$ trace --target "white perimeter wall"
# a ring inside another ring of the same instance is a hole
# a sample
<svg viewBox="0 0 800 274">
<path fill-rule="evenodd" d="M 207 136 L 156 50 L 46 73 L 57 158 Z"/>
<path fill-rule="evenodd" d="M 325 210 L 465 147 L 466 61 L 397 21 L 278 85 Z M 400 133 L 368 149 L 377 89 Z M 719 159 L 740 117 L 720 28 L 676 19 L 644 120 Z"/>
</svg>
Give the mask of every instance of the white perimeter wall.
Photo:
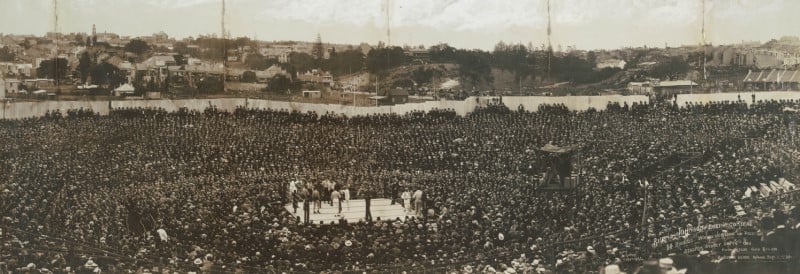
<svg viewBox="0 0 800 274">
<path fill-rule="evenodd" d="M 219 109 L 231 112 L 240 106 L 257 109 L 295 110 L 302 112 L 312 111 L 321 114 L 329 112 L 354 116 L 382 113 L 392 113 L 403 114 L 414 111 L 429 111 L 435 109 L 452 109 L 459 115 L 466 115 L 480 105 L 485 105 L 489 100 L 499 97 L 470 97 L 463 101 L 431 101 L 390 106 L 357 107 L 331 104 L 319 104 L 239 98 L 210 99 L 162 100 L 129 100 L 111 101 L 111 108 L 161 108 L 172 112 L 184 107 L 190 110 L 202 111 L 212 105 Z M 639 95 L 635 96 L 609 95 L 605 96 L 574 96 L 556 97 L 534 96 L 510 96 L 502 97 L 502 101 L 511 109 L 516 110 L 521 104 L 527 111 L 537 111 L 540 104 L 563 104 L 573 110 L 585 110 L 592 107 L 598 110 L 604 110 L 609 102 L 615 102 L 632 104 L 634 102 L 648 102 L 648 97 Z M 103 115 L 109 114 L 109 101 L 42 101 L 40 102 L 5 102 L 0 104 L 3 119 L 18 119 L 43 116 L 49 111 L 60 110 L 62 114 L 71 109 L 90 109 Z"/>
</svg>

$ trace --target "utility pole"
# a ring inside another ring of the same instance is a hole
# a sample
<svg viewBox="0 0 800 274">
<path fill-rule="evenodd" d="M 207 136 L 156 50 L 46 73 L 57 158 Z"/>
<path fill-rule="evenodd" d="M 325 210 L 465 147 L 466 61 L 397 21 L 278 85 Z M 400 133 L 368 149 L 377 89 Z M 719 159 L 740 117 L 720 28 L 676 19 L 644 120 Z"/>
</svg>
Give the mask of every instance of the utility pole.
<svg viewBox="0 0 800 274">
<path fill-rule="evenodd" d="M 60 66 L 60 61 L 58 57 L 58 43 L 56 43 L 56 50 L 54 58 L 54 74 L 56 86 L 56 94 L 60 95 L 61 91 L 60 84 L 60 77 L 61 77 L 59 68 Z M 53 32 L 56 36 L 56 39 L 58 39 L 58 0 L 53 0 L 53 9 L 54 9 L 53 13 L 54 19 Z"/>
<path fill-rule="evenodd" d="M 227 41 L 225 25 L 225 0 L 222 0 L 221 19 L 221 37 L 223 44 L 223 52 L 222 56 L 223 60 L 223 71 L 222 78 L 223 92 L 227 91 L 226 90 L 227 67 Z"/>
<path fill-rule="evenodd" d="M 705 28 L 706 6 L 706 0 L 702 0 L 702 24 L 701 28 L 702 42 L 702 56 L 703 76 L 703 80 L 707 80 L 706 63 L 706 46 L 707 44 Z"/>
<path fill-rule="evenodd" d="M 548 62 L 548 78 L 550 77 L 551 71 L 551 60 L 552 54 L 551 33 L 551 21 L 550 4 L 550 0 L 547 0 L 547 14 L 548 18 L 547 33 L 547 40 L 548 46 L 547 50 Z"/>
<path fill-rule="evenodd" d="M 355 90 L 353 82 L 352 73 L 352 69 L 353 68 L 349 67 L 349 73 L 351 78 L 350 79 L 350 90 L 353 96 L 353 106 L 356 106 L 356 97 Z"/>
<path fill-rule="evenodd" d="M 391 4 L 391 0 L 386 0 L 385 4 L 386 20 L 386 24 L 387 44 L 387 48 L 390 47 L 391 43 L 391 34 L 390 30 L 391 10 L 390 6 Z"/>
</svg>

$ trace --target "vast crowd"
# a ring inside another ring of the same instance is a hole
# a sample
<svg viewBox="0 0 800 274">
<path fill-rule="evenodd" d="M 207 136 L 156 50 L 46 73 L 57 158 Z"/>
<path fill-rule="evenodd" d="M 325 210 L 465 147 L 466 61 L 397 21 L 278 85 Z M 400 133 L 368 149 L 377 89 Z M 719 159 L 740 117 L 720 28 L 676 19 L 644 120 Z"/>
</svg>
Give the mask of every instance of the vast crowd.
<svg viewBox="0 0 800 274">
<path fill-rule="evenodd" d="M 763 196 L 745 191 L 762 183 L 798 178 L 793 166 L 800 157 L 800 141 L 793 129 L 799 114 L 783 111 L 799 105 L 794 101 L 747 103 L 741 102 L 678 105 L 646 103 L 629 105 L 610 104 L 606 110 L 574 112 L 561 105 L 549 105 L 532 112 L 499 103 L 482 107 L 463 117 L 450 110 L 350 117 L 340 115 L 240 108 L 231 113 L 213 108 L 201 112 L 148 109 L 117 109 L 102 117 L 89 110 L 49 113 L 44 117 L 0 122 L 0 209 L 2 213 L 0 241 L 0 269 L 24 273 L 159 272 L 318 272 L 323 271 L 400 272 L 615 273 L 616 268 L 629 273 L 668 273 L 666 269 L 689 269 L 688 273 L 731 273 L 724 249 L 701 250 L 702 256 L 652 246 L 653 239 L 691 226 L 747 219 L 758 223 L 757 232 L 766 242 L 782 228 L 781 250 L 795 257 L 768 266 L 786 274 L 799 267 L 798 194 Z M 284 209 L 291 200 L 287 183 L 296 180 L 311 188 L 320 188 L 324 180 L 350 187 L 353 198 L 400 197 L 400 192 L 421 190 L 425 194 L 423 214 L 400 220 L 363 219 L 353 223 L 307 224 Z M 575 147 L 573 172 L 581 180 L 576 188 L 565 191 L 541 191 L 537 188 L 548 165 L 539 148 L 548 143 Z"/>
</svg>

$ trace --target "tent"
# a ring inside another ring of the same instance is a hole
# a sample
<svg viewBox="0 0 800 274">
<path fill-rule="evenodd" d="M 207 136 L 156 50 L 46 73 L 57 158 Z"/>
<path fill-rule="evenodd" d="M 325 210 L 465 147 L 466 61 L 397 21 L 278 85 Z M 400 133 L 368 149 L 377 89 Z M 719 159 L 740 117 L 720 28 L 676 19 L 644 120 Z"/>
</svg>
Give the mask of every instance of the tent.
<svg viewBox="0 0 800 274">
<path fill-rule="evenodd" d="M 573 151 L 578 147 L 576 146 L 566 146 L 560 147 L 551 143 L 547 143 L 549 144 L 546 144 L 542 147 L 539 150 L 543 152 L 554 153 L 568 153 Z"/>
<path fill-rule="evenodd" d="M 133 94 L 135 90 L 135 88 L 129 84 L 126 83 L 114 89 L 114 92 L 116 96 L 120 96 L 126 94 Z"/>
<path fill-rule="evenodd" d="M 121 92 L 134 92 L 135 90 L 135 88 L 129 84 L 125 83 L 127 84 L 124 84 L 115 89 L 114 90 L 114 91 Z"/>
<path fill-rule="evenodd" d="M 303 97 L 308 98 L 321 98 L 321 91 L 309 90 L 305 91 L 303 91 Z"/>
</svg>

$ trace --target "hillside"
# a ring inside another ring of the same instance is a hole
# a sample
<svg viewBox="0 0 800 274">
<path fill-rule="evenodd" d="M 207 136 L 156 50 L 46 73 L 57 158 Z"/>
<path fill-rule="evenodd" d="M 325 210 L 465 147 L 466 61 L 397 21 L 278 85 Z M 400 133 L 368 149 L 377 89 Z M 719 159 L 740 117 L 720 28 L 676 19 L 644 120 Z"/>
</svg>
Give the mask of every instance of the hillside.
<svg viewBox="0 0 800 274">
<path fill-rule="evenodd" d="M 421 64 L 415 65 L 404 66 L 392 69 L 378 76 L 379 80 L 381 86 L 404 87 L 414 87 L 415 82 L 417 88 L 424 88 L 431 89 L 435 87 L 442 89 L 485 90 L 490 90 L 505 91 L 513 93 L 519 91 L 521 84 L 524 89 L 528 90 L 535 86 L 541 84 L 529 77 L 521 82 L 517 81 L 514 74 L 510 72 L 495 68 L 491 69 L 492 78 L 494 79 L 493 83 L 487 84 L 472 85 L 461 80 L 458 64 Z M 375 85 L 376 75 L 365 72 L 361 72 L 337 77 L 338 82 L 345 86 L 351 85 L 362 91 L 374 91 Z M 426 71 L 431 71 L 429 80 L 423 76 L 415 76 L 414 73 L 419 70 Z M 425 78 L 420 81 L 420 78 Z"/>
</svg>

